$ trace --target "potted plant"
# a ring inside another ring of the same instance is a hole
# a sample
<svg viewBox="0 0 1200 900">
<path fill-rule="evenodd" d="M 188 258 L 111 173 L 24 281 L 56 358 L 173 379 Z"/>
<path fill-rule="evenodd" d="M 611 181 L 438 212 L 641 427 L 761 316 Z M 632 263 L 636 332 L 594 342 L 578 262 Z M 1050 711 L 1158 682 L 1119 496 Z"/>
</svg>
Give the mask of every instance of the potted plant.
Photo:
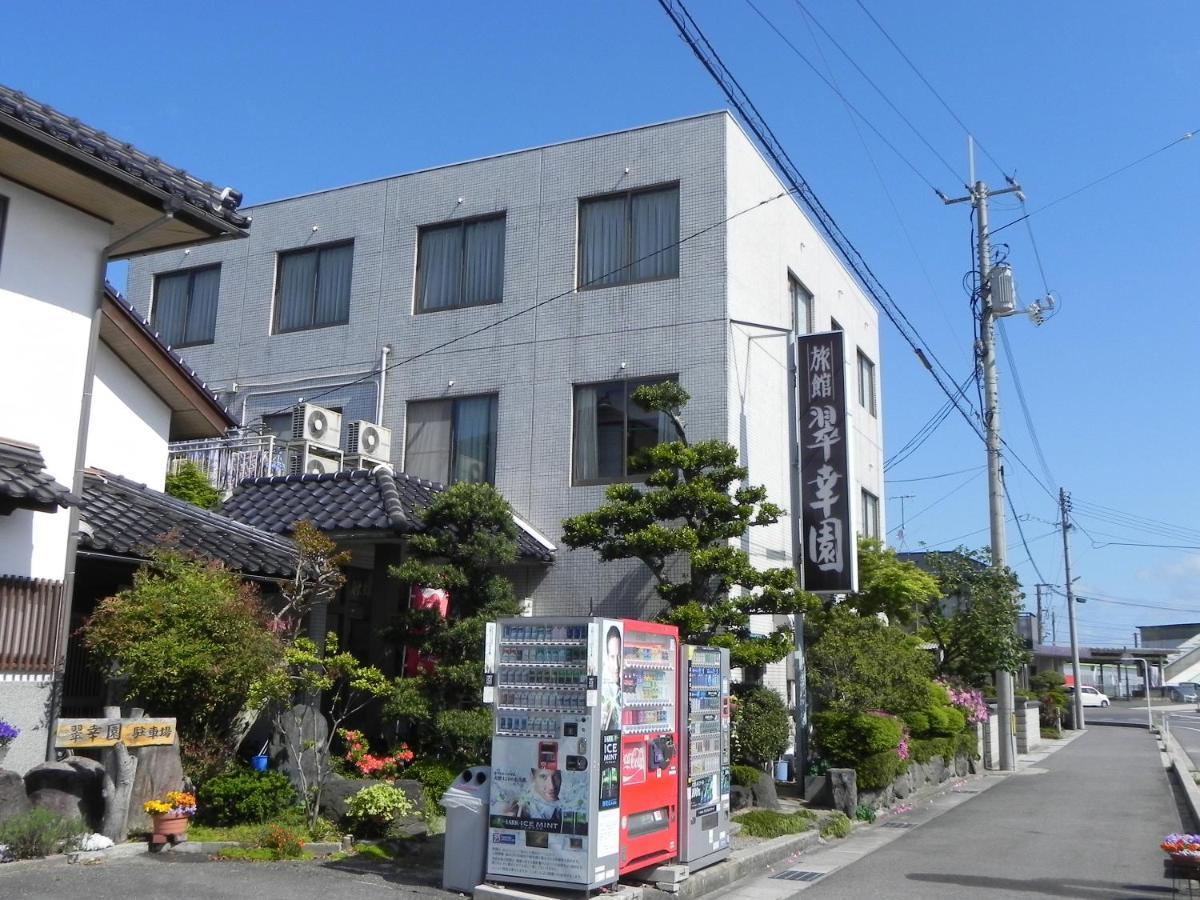
<svg viewBox="0 0 1200 900">
<path fill-rule="evenodd" d="M 191 819 L 196 813 L 196 800 L 193 794 L 181 791 L 169 791 L 160 798 L 150 799 L 143 804 L 144 811 L 152 816 L 155 835 L 176 839 L 180 836 L 186 834 Z"/>
<path fill-rule="evenodd" d="M 1174 833 L 1167 835 L 1159 846 L 1177 863 L 1185 863 L 1200 866 L 1200 834 Z"/>
</svg>

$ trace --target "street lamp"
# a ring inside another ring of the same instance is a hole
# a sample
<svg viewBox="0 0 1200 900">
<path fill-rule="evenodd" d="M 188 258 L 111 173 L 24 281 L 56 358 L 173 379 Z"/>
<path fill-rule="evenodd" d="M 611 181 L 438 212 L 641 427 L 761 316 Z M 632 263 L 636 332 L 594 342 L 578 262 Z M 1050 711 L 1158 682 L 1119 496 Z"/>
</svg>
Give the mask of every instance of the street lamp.
<svg viewBox="0 0 1200 900">
<path fill-rule="evenodd" d="M 1153 725 L 1150 692 L 1150 683 L 1148 671 L 1148 661 L 1139 657 L 1122 657 L 1117 661 L 1120 663 L 1128 663 L 1130 662 L 1143 664 L 1143 681 L 1146 698 L 1147 720 L 1148 730 L 1153 731 Z"/>
</svg>

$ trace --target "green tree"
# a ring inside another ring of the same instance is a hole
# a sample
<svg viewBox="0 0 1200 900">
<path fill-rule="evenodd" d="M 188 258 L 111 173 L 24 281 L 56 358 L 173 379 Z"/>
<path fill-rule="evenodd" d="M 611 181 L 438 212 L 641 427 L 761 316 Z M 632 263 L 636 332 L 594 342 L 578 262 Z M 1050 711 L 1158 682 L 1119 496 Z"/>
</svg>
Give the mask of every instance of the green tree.
<svg viewBox="0 0 1200 900">
<path fill-rule="evenodd" d="M 848 598 L 848 602 L 862 615 L 885 614 L 891 624 L 910 625 L 917 621 L 923 609 L 942 595 L 937 578 L 910 562 L 900 560 L 895 550 L 885 548 L 879 540 L 874 538 L 859 538 L 858 546 L 859 591 Z"/>
<path fill-rule="evenodd" d="M 775 524 L 783 511 L 767 499 L 766 488 L 747 484 L 748 470 L 739 464 L 737 448 L 718 440 L 689 443 L 680 415 L 690 396 L 679 384 L 668 382 L 636 389 L 632 399 L 644 409 L 665 413 L 674 425 L 680 440 L 662 443 L 639 452 L 633 463 L 648 472 L 644 485 L 625 483 L 609 485 L 601 508 L 563 521 L 563 542 L 573 548 L 590 547 L 605 561 L 637 558 L 650 570 L 666 609 L 658 620 L 678 626 L 682 641 L 730 648 L 732 665 L 758 667 L 783 658 L 794 647 L 791 627 L 782 626 L 767 637 L 751 637 L 749 625 L 752 614 L 792 614 L 812 608 L 816 599 L 800 590 L 793 568 L 756 569 L 745 552 L 731 544 L 753 527 Z M 675 561 L 686 562 L 681 575 Z"/>
<path fill-rule="evenodd" d="M 102 601 L 82 629 L 83 644 L 114 678 L 124 680 L 126 698 L 156 715 L 175 716 L 185 768 L 196 778 L 212 766 L 219 767 L 234 750 L 241 712 L 246 704 L 250 683 L 263 675 L 280 659 L 281 645 L 269 626 L 269 616 L 260 601 L 256 587 L 218 564 L 169 548 L 160 548 L 135 572 L 132 587 Z"/>
<path fill-rule="evenodd" d="M 783 754 L 790 741 L 790 712 L 777 692 L 761 685 L 747 685 L 737 687 L 733 704 L 731 752 L 734 762 L 754 766 L 764 771 Z"/>
<path fill-rule="evenodd" d="M 308 638 L 298 637 L 284 651 L 282 660 L 252 684 L 249 699 L 254 706 L 268 709 L 275 732 L 283 742 L 295 773 L 306 809 L 309 827 L 316 826 L 323 790 L 332 773 L 330 746 L 345 721 L 374 701 L 390 695 L 391 684 L 378 668 L 363 664 L 348 652 L 339 652 L 336 634 L 328 633 L 323 650 Z M 323 714 L 312 700 L 321 696 L 328 711 L 329 727 L 325 730 L 314 727 L 315 719 Z"/>
<path fill-rule="evenodd" d="M 413 748 L 475 763 L 489 754 L 491 727 L 490 712 L 481 704 L 485 623 L 519 613 L 511 581 L 497 570 L 516 562 L 518 533 L 508 502 L 488 484 L 459 483 L 434 496 L 428 508 L 418 513 L 423 531 L 409 538 L 410 560 L 391 569 L 391 575 L 403 583 L 446 589 L 451 599 L 445 620 L 434 610 L 402 610 L 393 633 L 437 662 L 420 676 L 399 679 L 387 706 L 388 712 L 409 723 Z"/>
<path fill-rule="evenodd" d="M 995 670 L 1015 671 L 1029 658 L 1016 628 L 1022 597 L 1017 576 L 1011 569 L 992 567 L 989 551 L 960 549 L 952 552 L 927 554 L 926 560 L 944 598 L 933 596 L 920 608 L 921 635 L 939 647 L 941 658 L 937 674 L 955 677 L 976 688 L 988 684 Z"/>
<path fill-rule="evenodd" d="M 286 641 L 294 640 L 303 624 L 304 619 L 315 605 L 333 600 L 346 580 L 342 568 L 350 561 L 351 552 L 337 550 L 336 544 L 307 520 L 300 520 L 294 523 L 291 538 L 297 550 L 297 567 L 293 579 L 282 588 L 282 602 L 273 613 L 273 627 Z"/>
<path fill-rule="evenodd" d="M 164 493 L 207 510 L 211 510 L 217 507 L 221 500 L 220 491 L 212 485 L 204 471 L 196 464 L 189 460 L 183 460 L 175 469 L 166 476 Z"/>
<path fill-rule="evenodd" d="M 862 616 L 849 605 L 839 604 L 812 618 L 815 640 L 808 650 L 807 661 L 810 687 L 817 705 L 831 711 L 850 714 L 871 710 L 882 710 L 899 713 L 923 707 L 927 701 L 933 664 L 930 654 L 922 648 L 918 638 L 883 622 L 876 616 Z"/>
</svg>

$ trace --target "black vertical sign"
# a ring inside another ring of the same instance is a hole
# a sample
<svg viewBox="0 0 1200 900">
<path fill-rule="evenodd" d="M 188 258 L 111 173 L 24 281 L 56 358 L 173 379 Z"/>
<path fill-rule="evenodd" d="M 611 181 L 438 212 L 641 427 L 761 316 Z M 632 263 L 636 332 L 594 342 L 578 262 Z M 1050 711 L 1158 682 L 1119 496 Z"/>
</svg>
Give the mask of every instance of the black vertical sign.
<svg viewBox="0 0 1200 900">
<path fill-rule="evenodd" d="M 804 589 L 811 592 L 849 593 L 856 590 L 856 546 L 851 520 L 851 480 L 844 360 L 844 334 L 840 331 L 797 336 L 798 397 L 801 518 L 802 569 Z"/>
</svg>

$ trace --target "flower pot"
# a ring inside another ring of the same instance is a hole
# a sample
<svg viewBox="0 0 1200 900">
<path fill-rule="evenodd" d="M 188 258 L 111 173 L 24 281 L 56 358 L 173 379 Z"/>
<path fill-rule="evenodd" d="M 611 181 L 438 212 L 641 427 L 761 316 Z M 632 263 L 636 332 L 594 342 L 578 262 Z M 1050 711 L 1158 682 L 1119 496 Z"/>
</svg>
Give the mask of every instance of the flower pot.
<svg viewBox="0 0 1200 900">
<path fill-rule="evenodd" d="M 190 821 L 190 817 L 186 815 L 177 813 L 166 813 L 152 815 L 154 834 L 169 836 L 186 834 Z"/>
<path fill-rule="evenodd" d="M 261 755 L 256 755 L 251 758 L 251 765 L 254 772 L 266 772 L 268 768 L 269 756 L 265 754 L 259 754 Z"/>
</svg>

